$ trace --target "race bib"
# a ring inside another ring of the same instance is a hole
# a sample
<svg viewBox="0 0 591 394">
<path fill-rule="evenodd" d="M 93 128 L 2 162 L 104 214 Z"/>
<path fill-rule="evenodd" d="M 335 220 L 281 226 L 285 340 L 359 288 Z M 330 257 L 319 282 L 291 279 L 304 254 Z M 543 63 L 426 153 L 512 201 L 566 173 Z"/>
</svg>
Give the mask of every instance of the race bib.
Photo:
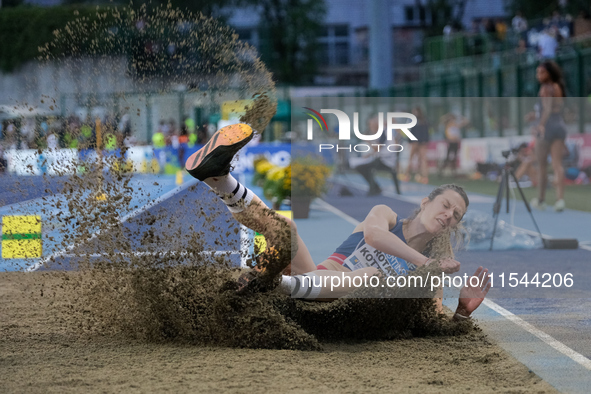
<svg viewBox="0 0 591 394">
<path fill-rule="evenodd" d="M 363 242 L 362 245 L 358 246 L 349 257 L 345 259 L 343 265 L 353 271 L 361 268 L 370 267 L 376 267 L 385 274 L 389 276 L 402 275 L 407 275 L 409 271 L 415 271 L 417 266 L 402 259 L 382 252 L 371 246 Z"/>
</svg>

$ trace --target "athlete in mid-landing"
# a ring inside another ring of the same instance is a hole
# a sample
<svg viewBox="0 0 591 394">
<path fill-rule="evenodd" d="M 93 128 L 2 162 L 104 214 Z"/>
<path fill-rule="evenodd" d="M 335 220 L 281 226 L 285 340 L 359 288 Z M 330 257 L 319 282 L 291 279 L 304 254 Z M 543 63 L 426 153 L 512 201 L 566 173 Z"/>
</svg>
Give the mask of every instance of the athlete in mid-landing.
<svg viewBox="0 0 591 394">
<path fill-rule="evenodd" d="M 460 263 L 454 259 L 450 235 L 459 224 L 469 204 L 468 197 L 461 187 L 454 185 L 445 185 L 438 187 L 422 200 L 419 208 L 412 217 L 403 220 L 387 205 L 374 206 L 365 219 L 328 259 L 316 266 L 307 248 L 298 233 L 294 222 L 273 212 L 250 190 L 238 182 L 230 173 L 230 164 L 235 154 L 252 139 L 254 133 L 251 127 L 245 124 L 237 124 L 221 128 L 203 148 L 191 156 L 186 163 L 186 169 L 193 176 L 206 184 L 220 197 L 238 222 L 264 235 L 267 241 L 268 249 L 260 256 L 259 268 L 242 275 L 238 284 L 238 291 L 245 292 L 272 286 L 287 267 L 294 277 L 282 276 L 284 281 L 292 284 L 292 296 L 310 299 L 335 299 L 346 295 L 355 288 L 345 279 L 338 288 L 314 287 L 314 281 L 302 280 L 302 276 L 343 276 L 351 278 L 378 275 L 404 275 L 418 267 L 429 264 L 436 259 L 444 273 L 450 274 L 459 271 Z M 471 286 L 469 282 L 460 292 L 459 302 L 454 318 L 460 320 L 468 317 L 481 304 L 491 285 L 484 279 L 488 271 L 480 266 L 473 276 L 479 277 L 478 286 Z"/>
</svg>

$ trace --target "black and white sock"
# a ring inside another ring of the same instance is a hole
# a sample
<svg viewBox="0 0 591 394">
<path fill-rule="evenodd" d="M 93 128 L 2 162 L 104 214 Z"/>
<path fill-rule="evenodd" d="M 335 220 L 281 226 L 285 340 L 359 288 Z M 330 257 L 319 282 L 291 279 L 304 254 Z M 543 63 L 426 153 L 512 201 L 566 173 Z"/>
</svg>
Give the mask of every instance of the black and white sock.
<svg viewBox="0 0 591 394">
<path fill-rule="evenodd" d="M 285 294 L 291 295 L 292 298 L 301 298 L 311 300 L 317 299 L 322 289 L 322 279 L 318 276 L 311 272 L 306 274 L 291 276 L 282 275 L 280 286 L 280 290 Z"/>
<path fill-rule="evenodd" d="M 221 198 L 221 199 L 232 213 L 237 213 L 241 212 L 248 207 L 254 196 L 253 192 L 241 184 L 230 174 L 224 176 L 208 178 L 203 181 Z"/>
</svg>

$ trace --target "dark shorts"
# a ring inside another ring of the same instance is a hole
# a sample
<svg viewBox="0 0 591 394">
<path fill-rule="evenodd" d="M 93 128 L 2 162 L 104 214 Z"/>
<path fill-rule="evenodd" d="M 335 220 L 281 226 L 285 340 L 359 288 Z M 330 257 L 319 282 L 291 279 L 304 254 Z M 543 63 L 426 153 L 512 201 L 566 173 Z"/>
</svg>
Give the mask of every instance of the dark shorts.
<svg viewBox="0 0 591 394">
<path fill-rule="evenodd" d="M 555 140 L 566 140 L 566 126 L 562 115 L 558 113 L 553 113 L 555 114 L 551 114 L 546 123 L 545 126 L 544 140 L 551 142 Z"/>
<path fill-rule="evenodd" d="M 425 143 L 429 141 L 429 129 L 427 125 L 418 125 L 416 126 L 410 130 L 412 133 L 417 139 L 417 141 L 411 140 L 408 141 L 411 143 Z"/>
<path fill-rule="evenodd" d="M 449 158 L 450 155 L 452 155 L 455 157 L 456 157 L 459 147 L 459 142 L 449 142 L 448 145 L 447 157 Z"/>
</svg>

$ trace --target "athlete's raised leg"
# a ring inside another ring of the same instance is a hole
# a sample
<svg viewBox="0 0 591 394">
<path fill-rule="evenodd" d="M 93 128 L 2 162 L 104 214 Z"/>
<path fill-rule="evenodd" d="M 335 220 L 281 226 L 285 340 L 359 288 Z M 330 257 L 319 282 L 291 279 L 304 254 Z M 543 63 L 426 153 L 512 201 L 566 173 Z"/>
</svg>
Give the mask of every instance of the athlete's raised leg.
<svg viewBox="0 0 591 394">
<path fill-rule="evenodd" d="M 267 241 L 268 247 L 259 262 L 259 278 L 264 282 L 270 282 L 284 270 L 289 263 L 293 262 L 292 270 L 296 273 L 308 272 L 314 270 L 315 266 L 307 249 L 298 235 L 295 223 L 271 210 L 250 190 L 240 183 L 229 173 L 231 162 L 236 153 L 252 139 L 254 133 L 251 127 L 245 124 L 238 124 L 225 127 L 219 130 L 203 148 L 191 156 L 186 163 L 186 169 L 191 175 L 207 184 L 221 199 L 240 223 L 264 235 Z"/>
<path fill-rule="evenodd" d="M 255 195 L 249 206 L 242 212 L 233 213 L 234 218 L 239 222 L 247 227 L 264 235 L 269 246 L 282 249 L 291 250 L 290 260 L 291 262 L 291 273 L 296 274 L 300 274 L 316 270 L 316 266 L 307 248 L 298 233 L 296 224 L 291 220 L 275 213 L 262 202 L 259 197 Z"/>
</svg>

